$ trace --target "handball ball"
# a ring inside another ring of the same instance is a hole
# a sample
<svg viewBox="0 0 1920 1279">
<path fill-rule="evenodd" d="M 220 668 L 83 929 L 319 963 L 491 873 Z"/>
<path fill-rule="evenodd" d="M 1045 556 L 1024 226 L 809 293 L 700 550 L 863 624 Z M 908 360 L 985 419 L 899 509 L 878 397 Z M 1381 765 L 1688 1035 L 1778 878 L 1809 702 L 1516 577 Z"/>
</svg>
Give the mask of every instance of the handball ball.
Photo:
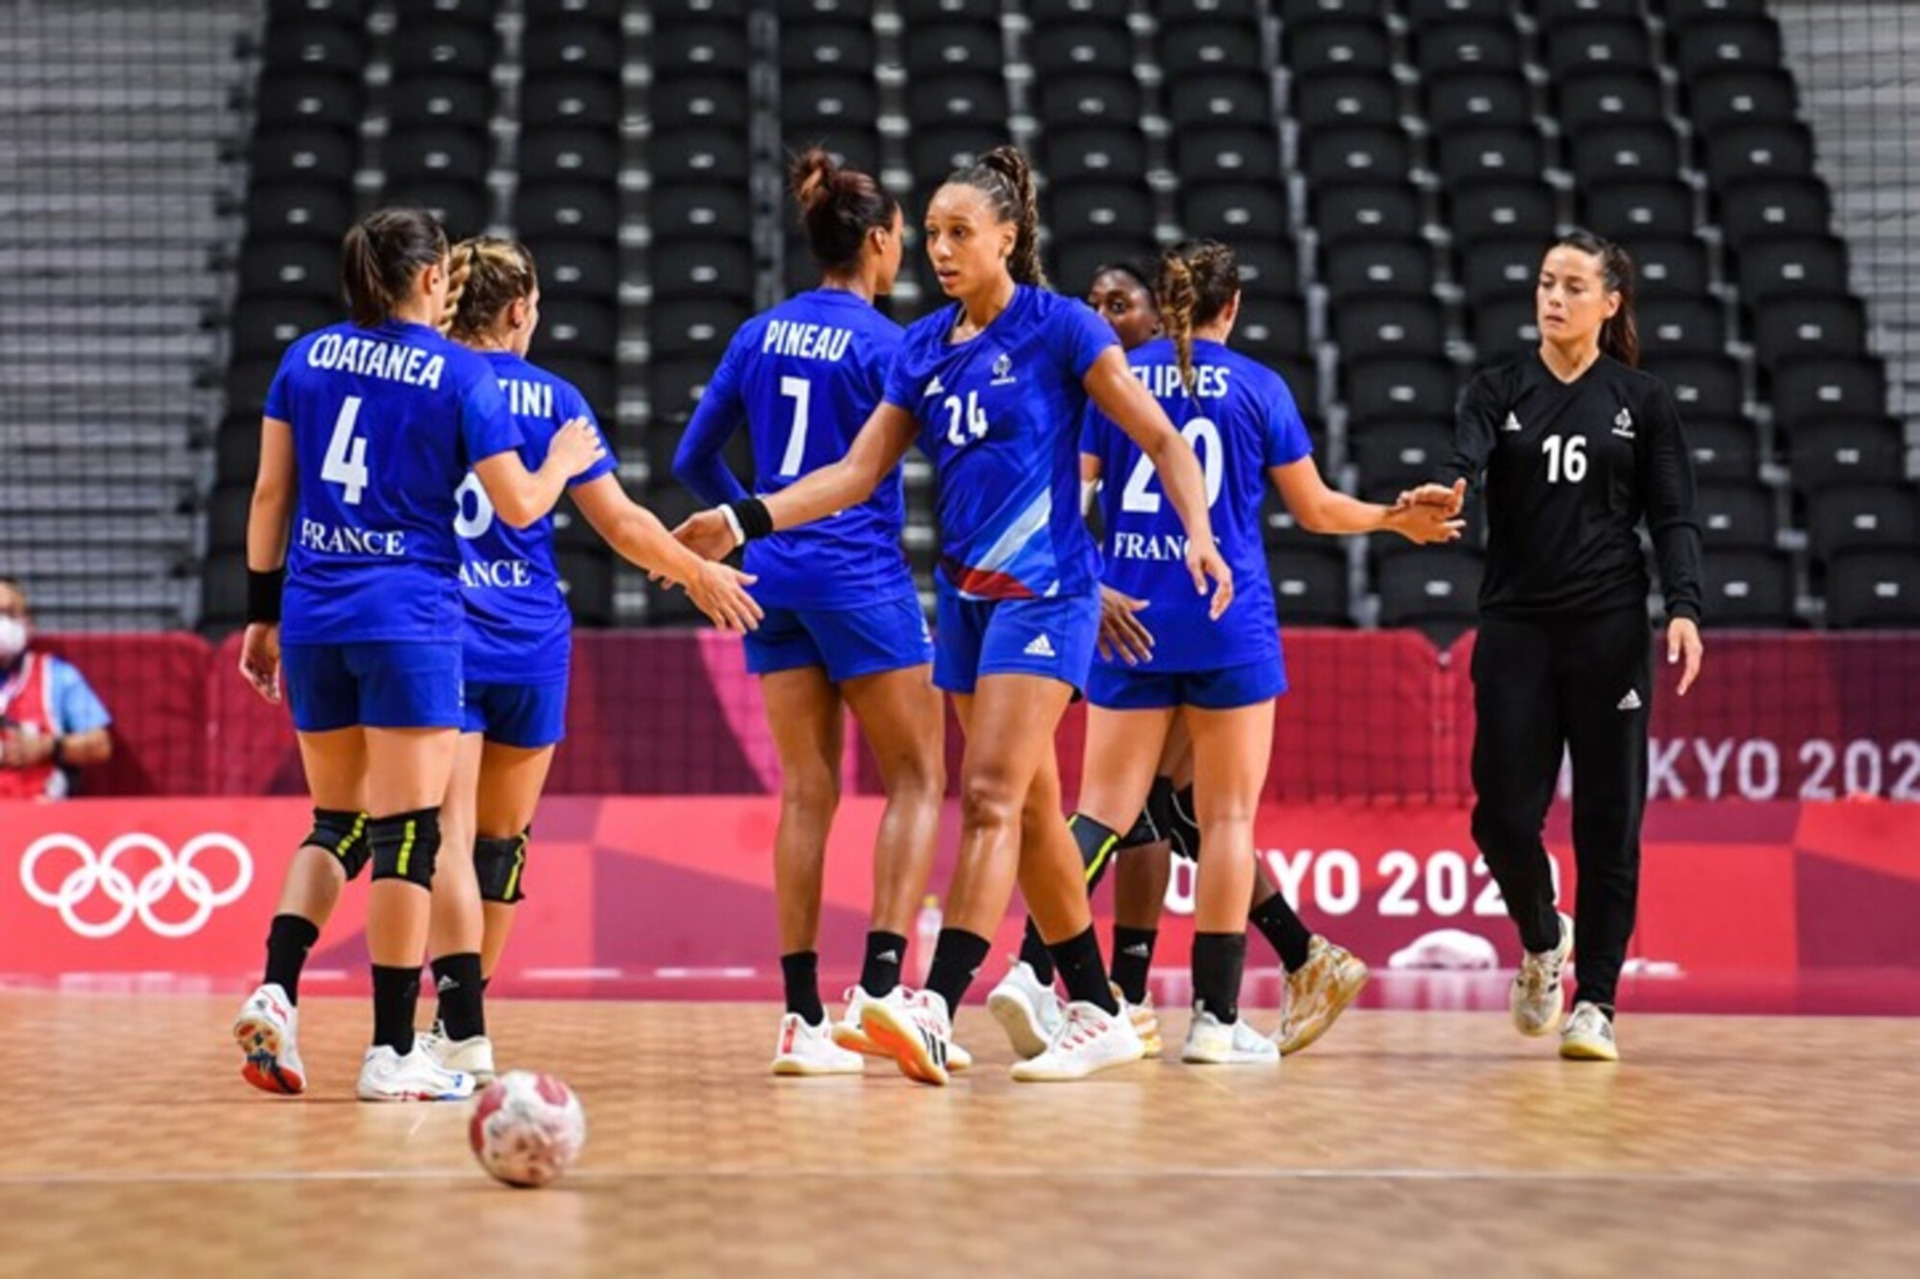
<svg viewBox="0 0 1920 1279">
<path fill-rule="evenodd" d="M 570 1088 L 556 1076 L 516 1070 L 504 1073 L 480 1094 L 469 1124 L 470 1145 L 478 1162 L 495 1179 L 515 1187 L 541 1187 L 559 1178 L 577 1159 L 587 1138 L 583 1106 Z"/>
</svg>

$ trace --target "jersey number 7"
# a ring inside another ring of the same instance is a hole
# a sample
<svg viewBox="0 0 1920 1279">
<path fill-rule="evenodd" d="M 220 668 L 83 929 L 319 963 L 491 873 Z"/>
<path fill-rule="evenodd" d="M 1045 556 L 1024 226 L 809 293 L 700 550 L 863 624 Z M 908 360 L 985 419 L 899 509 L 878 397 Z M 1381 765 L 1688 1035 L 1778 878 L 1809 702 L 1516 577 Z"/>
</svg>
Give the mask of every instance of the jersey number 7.
<svg viewBox="0 0 1920 1279">
<path fill-rule="evenodd" d="M 321 475 L 323 481 L 342 484 L 344 488 L 343 499 L 348 505 L 359 505 L 370 476 L 365 462 L 367 441 L 353 436 L 362 401 L 360 396 L 348 396 L 341 407 L 324 457 Z"/>
</svg>

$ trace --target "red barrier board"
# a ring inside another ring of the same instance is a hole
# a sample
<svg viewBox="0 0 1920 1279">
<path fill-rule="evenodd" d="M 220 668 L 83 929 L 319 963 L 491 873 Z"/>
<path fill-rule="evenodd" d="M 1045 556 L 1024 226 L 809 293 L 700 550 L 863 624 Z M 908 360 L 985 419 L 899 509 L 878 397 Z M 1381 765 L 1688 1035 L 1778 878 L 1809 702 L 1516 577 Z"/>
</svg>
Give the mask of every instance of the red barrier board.
<svg viewBox="0 0 1920 1279">
<path fill-rule="evenodd" d="M 104 980 L 239 987 L 256 978 L 283 868 L 310 820 L 301 800 L 162 800 L 0 804 L 0 978 L 74 985 Z M 555 798 L 541 809 L 528 876 L 528 895 L 501 978 L 508 991 L 562 993 L 645 989 L 766 996 L 777 967 L 770 857 L 778 801 L 763 797 L 635 798 Z M 1920 805 L 1733 803 L 1667 805 L 1648 816 L 1640 922 L 1632 957 L 1656 971 L 1708 982 L 1802 979 L 1826 971 L 1920 969 Z M 1384 971 L 1395 953 L 1447 929 L 1486 939 L 1506 965 L 1518 954 L 1496 890 L 1473 854 L 1464 808 L 1271 804 L 1262 809 L 1257 830 L 1264 857 L 1307 920 Z M 820 947 L 829 977 L 855 969 L 864 935 L 879 800 L 851 797 L 843 803 L 830 846 Z M 309 965 L 315 981 L 364 988 L 364 884 L 350 889 Z M 1159 956 L 1167 967 L 1184 968 L 1191 939 L 1191 876 L 1176 873 Z M 1547 833 L 1567 891 L 1576 887 L 1564 816 L 1558 809 Z M 957 825 L 950 807 L 934 888 L 943 887 L 951 867 Z M 1017 946 L 1019 918 L 1011 911 L 995 942 L 1002 953 Z"/>
</svg>

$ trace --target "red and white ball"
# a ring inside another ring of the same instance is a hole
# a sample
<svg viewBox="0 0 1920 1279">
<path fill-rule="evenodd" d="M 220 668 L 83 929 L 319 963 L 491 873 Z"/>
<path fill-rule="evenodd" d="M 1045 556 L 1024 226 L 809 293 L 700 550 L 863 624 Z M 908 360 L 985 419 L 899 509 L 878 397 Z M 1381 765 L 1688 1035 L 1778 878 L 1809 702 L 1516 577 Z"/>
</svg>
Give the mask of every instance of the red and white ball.
<svg viewBox="0 0 1920 1279">
<path fill-rule="evenodd" d="M 494 1178 L 516 1187 L 541 1187 L 557 1179 L 578 1159 L 587 1137 L 583 1106 L 570 1088 L 555 1076 L 516 1070 L 504 1073 L 480 1094 L 469 1124 L 470 1145 L 479 1164 Z"/>
</svg>

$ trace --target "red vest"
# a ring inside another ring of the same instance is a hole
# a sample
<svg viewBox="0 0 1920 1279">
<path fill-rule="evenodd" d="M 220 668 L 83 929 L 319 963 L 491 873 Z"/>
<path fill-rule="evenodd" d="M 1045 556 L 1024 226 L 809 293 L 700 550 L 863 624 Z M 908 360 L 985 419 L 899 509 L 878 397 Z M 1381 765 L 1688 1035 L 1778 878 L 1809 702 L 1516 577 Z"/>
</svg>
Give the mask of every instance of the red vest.
<svg viewBox="0 0 1920 1279">
<path fill-rule="evenodd" d="M 51 699 L 51 682 L 48 676 L 49 658 L 29 651 L 23 659 L 20 668 L 0 685 L 0 716 L 11 722 L 11 731 L 52 737 L 60 732 Z M 27 769 L 0 768 L 0 799 L 61 798 L 65 793 L 65 776 L 49 761 Z"/>
</svg>

